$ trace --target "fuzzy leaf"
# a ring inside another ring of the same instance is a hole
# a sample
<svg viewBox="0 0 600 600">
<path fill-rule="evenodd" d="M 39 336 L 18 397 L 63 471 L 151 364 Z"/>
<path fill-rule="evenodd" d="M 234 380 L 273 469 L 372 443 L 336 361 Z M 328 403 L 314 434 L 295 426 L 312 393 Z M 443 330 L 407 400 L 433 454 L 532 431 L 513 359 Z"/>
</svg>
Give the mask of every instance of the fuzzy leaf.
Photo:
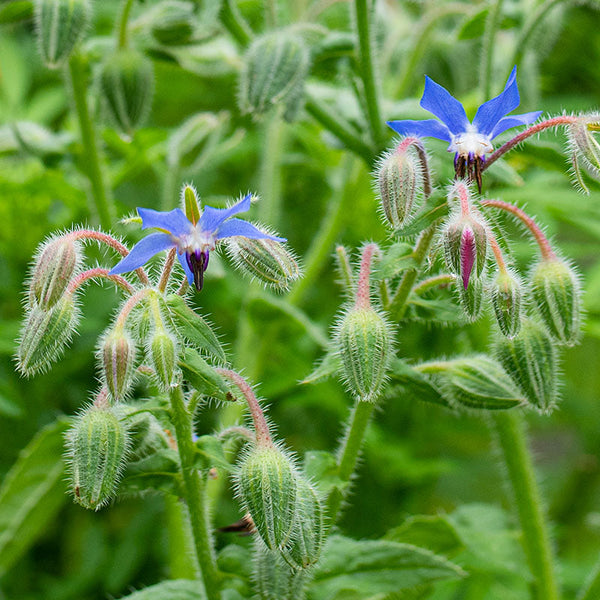
<svg viewBox="0 0 600 600">
<path fill-rule="evenodd" d="M 394 232 L 394 237 L 407 237 L 415 235 L 419 233 L 432 224 L 448 215 L 449 209 L 445 196 L 439 192 L 434 192 L 421 212 L 406 226 L 398 228 Z"/>
<path fill-rule="evenodd" d="M 137 461 L 128 464 L 119 487 L 119 494 L 138 493 L 150 490 L 167 492 L 178 496 L 182 494 L 181 481 L 179 475 L 179 463 L 178 456 L 175 450 L 165 448 Z"/>
<path fill-rule="evenodd" d="M 384 279 L 390 279 L 395 277 L 407 269 L 419 266 L 415 262 L 412 253 L 413 249 L 412 245 L 402 242 L 398 242 L 393 244 L 385 250 L 383 257 L 376 263 L 371 276 L 372 281 Z"/>
<path fill-rule="evenodd" d="M 302 384 L 309 384 L 318 383 L 327 379 L 337 374 L 341 369 L 341 358 L 336 350 L 329 350 L 322 358 L 310 374 L 301 381 Z"/>
<path fill-rule="evenodd" d="M 4 24 L 13 23 L 29 19 L 33 16 L 33 2 L 28 0 L 15 0 L 6 3 L 0 8 L 0 24 Z"/>
<path fill-rule="evenodd" d="M 122 600 L 206 600 L 206 596 L 200 581 L 195 580 L 177 579 L 179 580 L 164 581 L 160 583 L 135 592 L 122 598 Z"/>
<path fill-rule="evenodd" d="M 190 348 L 185 348 L 179 363 L 185 377 L 197 391 L 206 396 L 212 397 L 224 401 L 230 401 L 234 400 L 234 396 L 230 391 L 222 377 L 202 358 L 198 352 Z"/>
<path fill-rule="evenodd" d="M 448 407 L 452 406 L 447 399 L 428 376 L 410 366 L 406 361 L 396 358 L 391 361 L 390 374 L 392 381 L 399 383 L 403 393 L 407 395 L 412 400 L 418 400 Z"/>
<path fill-rule="evenodd" d="M 198 468 L 208 470 L 214 467 L 227 471 L 231 471 L 233 467 L 226 458 L 222 444 L 217 438 L 211 435 L 205 435 L 198 438 L 195 443 L 195 462 Z"/>
</svg>

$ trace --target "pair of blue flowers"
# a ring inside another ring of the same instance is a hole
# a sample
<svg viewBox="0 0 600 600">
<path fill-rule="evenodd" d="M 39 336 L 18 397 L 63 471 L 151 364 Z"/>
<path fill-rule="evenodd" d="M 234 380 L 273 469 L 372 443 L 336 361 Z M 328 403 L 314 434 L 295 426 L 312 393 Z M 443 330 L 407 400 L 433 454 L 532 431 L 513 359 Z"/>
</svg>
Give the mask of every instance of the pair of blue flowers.
<svg viewBox="0 0 600 600">
<path fill-rule="evenodd" d="M 399 134 L 421 137 L 433 137 L 449 143 L 448 151 L 455 153 L 455 165 L 457 177 L 475 180 L 481 190 L 481 167 L 485 159 L 485 155 L 493 150 L 491 140 L 510 128 L 531 123 L 539 117 L 542 111 L 506 116 L 520 104 L 515 65 L 502 93 L 480 106 L 472 122 L 468 120 L 463 105 L 444 88 L 427 77 L 420 105 L 439 119 L 389 121 L 388 125 Z M 214 250 L 219 240 L 237 236 L 254 239 L 265 239 L 281 242 L 286 240 L 264 233 L 251 224 L 233 216 L 250 209 L 251 196 L 249 195 L 228 209 L 217 209 L 207 205 L 197 223 L 190 220 L 180 208 L 165 213 L 143 208 L 137 209 L 142 221 L 142 227 L 159 229 L 162 233 L 154 233 L 141 240 L 108 274 L 115 275 L 134 270 L 141 266 L 155 254 L 174 247 L 190 284 L 201 290 L 210 252 Z"/>
</svg>

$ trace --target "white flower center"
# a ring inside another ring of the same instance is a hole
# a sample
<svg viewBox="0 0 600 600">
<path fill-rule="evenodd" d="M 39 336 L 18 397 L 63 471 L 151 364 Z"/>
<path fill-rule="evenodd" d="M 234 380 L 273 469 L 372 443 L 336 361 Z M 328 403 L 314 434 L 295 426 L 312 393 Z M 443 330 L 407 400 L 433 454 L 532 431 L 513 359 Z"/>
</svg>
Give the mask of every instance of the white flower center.
<svg viewBox="0 0 600 600">
<path fill-rule="evenodd" d="M 455 152 L 460 156 L 466 158 L 470 156 L 476 158 L 482 158 L 484 155 L 493 151 L 493 147 L 488 136 L 482 134 L 473 129 L 471 124 L 467 131 L 454 136 L 448 149 L 451 152 Z"/>
<path fill-rule="evenodd" d="M 197 224 L 196 226 L 191 226 L 189 232 L 179 237 L 172 236 L 173 241 L 177 246 L 178 254 L 187 253 L 192 253 L 196 251 L 211 251 L 215 249 L 216 238 L 216 232 L 205 231 L 200 229 Z"/>
</svg>

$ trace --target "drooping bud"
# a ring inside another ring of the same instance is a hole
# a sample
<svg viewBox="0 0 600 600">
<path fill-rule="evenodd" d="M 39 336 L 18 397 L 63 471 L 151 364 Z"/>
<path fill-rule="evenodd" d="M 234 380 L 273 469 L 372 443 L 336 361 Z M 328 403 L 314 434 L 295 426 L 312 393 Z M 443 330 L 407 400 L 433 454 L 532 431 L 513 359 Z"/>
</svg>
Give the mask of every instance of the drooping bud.
<svg viewBox="0 0 600 600">
<path fill-rule="evenodd" d="M 304 82 L 309 70 L 309 52 L 303 40 L 298 36 L 287 31 L 274 31 L 266 34 L 256 39 L 251 45 L 246 53 L 243 67 L 241 72 L 239 101 L 242 112 L 258 117 L 277 104 L 284 103 L 288 109 L 288 118 L 294 118 L 304 91 Z"/>
<path fill-rule="evenodd" d="M 518 276 L 514 273 L 510 271 L 505 270 L 498 272 L 491 285 L 491 295 L 492 303 L 497 321 L 501 331 L 504 335 L 511 338 L 518 334 L 521 324 L 522 285 Z"/>
<path fill-rule="evenodd" d="M 467 321 L 472 322 L 476 321 L 479 317 L 481 313 L 483 303 L 482 303 L 484 288 L 482 279 L 478 278 L 473 278 L 466 289 L 462 281 L 456 281 L 456 289 L 461 307 L 464 315 Z"/>
<path fill-rule="evenodd" d="M 577 276 L 572 268 L 568 266 L 566 262 L 555 256 L 550 258 L 545 258 L 535 265 L 530 274 L 531 288 L 534 301 L 544 323 L 554 338 L 564 345 L 573 345 L 577 341 L 580 330 L 580 286 Z"/>
<path fill-rule="evenodd" d="M 20 372 L 27 377 L 48 369 L 52 363 L 60 357 L 75 332 L 79 318 L 79 311 L 72 294 L 65 294 L 48 310 L 36 306 L 30 307 L 22 328 L 17 350 L 17 365 Z"/>
<path fill-rule="evenodd" d="M 249 513 L 261 538 L 268 547 L 273 550 L 281 549 L 288 543 L 294 525 L 297 502 L 297 484 L 298 476 L 291 461 L 284 452 L 272 445 L 261 445 L 252 449 L 240 463 L 236 476 L 236 486 L 239 497 L 244 507 Z"/>
<path fill-rule="evenodd" d="M 150 17 L 150 27 L 153 38 L 160 44 L 168 46 L 183 45 L 190 42 L 194 34 L 194 10 L 191 4 L 177 0 L 167 0 L 158 4 L 152 11 Z"/>
<path fill-rule="evenodd" d="M 40 51 L 44 62 L 48 68 L 54 69 L 60 67 L 68 59 L 77 43 L 82 39 L 88 25 L 91 14 L 91 8 L 88 0 L 36 0 L 35 9 L 35 19 Z"/>
<path fill-rule="evenodd" d="M 543 326 L 529 319 L 525 319 L 518 335 L 512 338 L 498 337 L 494 345 L 494 354 L 509 375 L 521 388 L 530 404 L 536 407 L 538 411 L 545 414 L 551 411 L 556 404 L 558 396 L 557 388 L 558 384 L 557 372 L 558 368 L 557 354 L 551 337 Z"/>
<path fill-rule="evenodd" d="M 99 346 L 98 357 L 101 364 L 101 368 L 104 381 L 114 400 L 119 401 L 126 395 L 132 383 L 136 351 L 136 347 L 129 333 L 121 326 L 117 324 L 113 329 L 109 331 L 102 339 Z"/>
<path fill-rule="evenodd" d="M 163 389 L 168 390 L 172 384 L 177 362 L 177 347 L 174 339 L 163 327 L 157 327 L 150 338 L 149 345 L 151 363 L 160 385 Z"/>
<path fill-rule="evenodd" d="M 575 166 L 582 164 L 592 176 L 599 180 L 600 176 L 600 145 L 596 139 L 594 133 L 600 131 L 600 114 L 581 115 L 574 123 L 570 124 L 567 130 L 570 148 L 573 153 Z"/>
<path fill-rule="evenodd" d="M 259 541 L 255 546 L 253 554 L 253 579 L 255 586 L 255 590 L 261 600 L 304 600 L 306 596 L 304 590 L 307 581 L 311 576 L 306 570 L 290 567 L 283 559 L 279 552 L 268 549 Z"/>
<path fill-rule="evenodd" d="M 152 62 L 135 49 L 118 49 L 103 63 L 100 73 L 100 88 L 106 112 L 111 121 L 124 133 L 129 134 L 143 123 L 151 109 L 154 85 L 154 75 Z"/>
<path fill-rule="evenodd" d="M 283 550 L 283 558 L 294 568 L 307 569 L 318 561 L 325 538 L 326 529 L 322 501 L 318 493 L 303 477 L 298 478 L 296 521 L 289 545 Z"/>
<path fill-rule="evenodd" d="M 36 258 L 30 282 L 30 298 L 32 302 L 47 310 L 54 306 L 64 294 L 71 279 L 79 267 L 81 260 L 81 254 L 78 242 L 74 241 L 67 236 L 55 237 L 43 245 Z"/>
<path fill-rule="evenodd" d="M 379 163 L 376 176 L 377 190 L 379 194 L 383 214 L 388 224 L 395 229 L 407 224 L 412 218 L 417 208 L 417 203 L 423 198 L 423 166 L 414 147 L 413 138 L 407 138 L 400 143 L 396 150 L 385 154 Z"/>
<path fill-rule="evenodd" d="M 66 436 L 67 454 L 69 459 L 70 489 L 76 502 L 87 509 L 97 510 L 108 503 L 114 497 L 127 457 L 129 444 L 128 433 L 113 407 L 107 406 L 98 407 L 94 405 L 89 407 L 77 417 Z"/>
<path fill-rule="evenodd" d="M 171 136 L 168 143 L 168 149 L 166 159 L 171 167 L 188 167 L 199 164 L 206 155 L 207 157 L 220 139 L 227 122 L 227 114 L 216 115 L 208 112 L 202 112 L 191 117 L 182 123 Z"/>
<path fill-rule="evenodd" d="M 235 267 L 245 274 L 278 291 L 285 291 L 289 289 L 291 284 L 300 278 L 301 270 L 293 253 L 281 242 L 265 239 L 252 239 L 239 236 L 226 239 L 228 252 Z"/>
</svg>

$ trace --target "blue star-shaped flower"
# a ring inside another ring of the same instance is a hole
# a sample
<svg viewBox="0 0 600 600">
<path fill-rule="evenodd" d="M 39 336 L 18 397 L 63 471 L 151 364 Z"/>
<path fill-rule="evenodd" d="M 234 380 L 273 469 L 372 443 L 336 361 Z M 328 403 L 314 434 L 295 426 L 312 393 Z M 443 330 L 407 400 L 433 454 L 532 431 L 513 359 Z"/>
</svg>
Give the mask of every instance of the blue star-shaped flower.
<svg viewBox="0 0 600 600">
<path fill-rule="evenodd" d="M 248 222 L 232 217 L 239 213 L 248 211 L 251 204 L 251 193 L 230 208 L 222 209 L 205 206 L 197 223 L 190 220 L 182 210 L 177 208 L 168 212 L 163 212 L 142 208 L 136 208 L 142 220 L 142 229 L 153 228 L 160 230 L 164 233 L 153 233 L 139 241 L 127 256 L 122 259 L 108 274 L 115 275 L 134 270 L 141 266 L 157 253 L 172 248 L 176 248 L 178 257 L 190 284 L 194 284 L 198 290 L 202 290 L 204 273 L 207 269 L 210 251 L 214 250 L 217 242 L 222 239 L 237 236 L 255 239 L 268 239 L 280 242 L 287 240 L 264 233 Z"/>
<path fill-rule="evenodd" d="M 438 138 L 449 143 L 448 152 L 455 152 L 455 164 L 457 176 L 463 178 L 465 174 L 474 175 L 481 189 L 481 166 L 486 154 L 493 151 L 491 140 L 505 131 L 516 126 L 530 124 L 538 118 L 542 111 L 536 111 L 518 115 L 505 116 L 518 107 L 520 100 L 516 79 L 516 65 L 510 75 L 502 93 L 481 105 L 478 109 L 472 123 L 468 120 L 463 105 L 444 88 L 426 76 L 426 82 L 420 105 L 440 119 L 388 121 L 388 125 L 399 134 Z"/>
</svg>

